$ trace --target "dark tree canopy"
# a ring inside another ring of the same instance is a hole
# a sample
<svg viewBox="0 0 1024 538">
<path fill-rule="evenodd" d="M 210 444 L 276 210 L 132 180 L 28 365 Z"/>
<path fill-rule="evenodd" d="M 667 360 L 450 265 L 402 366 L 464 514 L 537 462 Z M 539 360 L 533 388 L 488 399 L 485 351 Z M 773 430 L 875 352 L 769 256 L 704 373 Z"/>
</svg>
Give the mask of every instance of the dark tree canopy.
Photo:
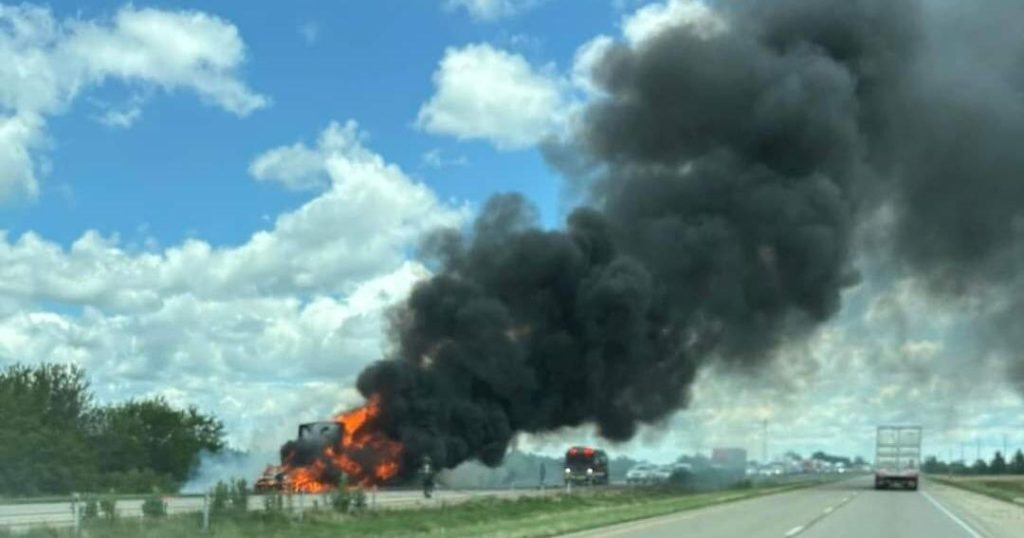
<svg viewBox="0 0 1024 538">
<path fill-rule="evenodd" d="M 64 493 L 75 491 L 104 491 L 145 492 L 154 488 L 174 490 L 181 486 L 198 466 L 200 451 L 217 452 L 223 448 L 223 426 L 219 420 L 194 408 L 177 409 L 161 398 L 138 400 L 103 406 L 95 405 L 84 370 L 74 365 L 43 364 L 36 366 L 14 365 L 0 371 L 0 459 L 0 494 L 17 496 Z"/>
</svg>

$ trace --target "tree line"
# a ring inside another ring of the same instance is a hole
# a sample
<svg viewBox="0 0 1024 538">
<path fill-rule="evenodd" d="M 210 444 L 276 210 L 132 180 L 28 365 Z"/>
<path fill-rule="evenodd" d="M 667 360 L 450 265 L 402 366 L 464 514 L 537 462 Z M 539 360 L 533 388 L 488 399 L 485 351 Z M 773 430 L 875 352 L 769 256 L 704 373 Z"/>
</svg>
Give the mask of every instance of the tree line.
<svg viewBox="0 0 1024 538">
<path fill-rule="evenodd" d="M 1024 453 L 1019 448 L 1009 461 L 1005 458 L 1001 451 L 997 451 L 991 461 L 980 459 L 969 465 L 962 461 L 947 462 L 939 460 L 934 456 L 930 456 L 925 459 L 922 469 L 925 473 L 967 475 L 971 474 L 980 475 L 1024 474 Z"/>
<path fill-rule="evenodd" d="M 216 453 L 224 448 L 223 424 L 214 416 L 201 413 L 196 407 L 178 409 L 160 397 L 103 405 L 95 402 L 84 371 L 74 365 L 46 364 L 31 366 L 15 364 L 0 372 L 0 496 L 27 496 L 76 492 L 99 492 L 142 493 L 155 491 L 176 492 L 197 468 L 201 451 Z"/>
</svg>

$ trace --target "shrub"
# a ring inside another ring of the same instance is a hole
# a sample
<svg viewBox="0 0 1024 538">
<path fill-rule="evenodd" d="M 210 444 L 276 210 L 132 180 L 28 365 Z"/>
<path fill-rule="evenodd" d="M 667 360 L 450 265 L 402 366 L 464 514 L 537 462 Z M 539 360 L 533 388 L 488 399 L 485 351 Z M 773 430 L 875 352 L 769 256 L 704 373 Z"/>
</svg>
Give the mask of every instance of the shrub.
<svg viewBox="0 0 1024 538">
<path fill-rule="evenodd" d="M 99 503 L 99 509 L 103 519 L 112 522 L 117 519 L 116 508 L 116 498 L 112 495 L 106 495 L 100 498 Z"/>
<path fill-rule="evenodd" d="M 248 509 L 248 503 L 249 495 L 248 486 L 246 480 L 241 479 L 234 482 L 232 486 L 230 499 L 232 508 L 237 511 L 242 512 L 246 512 Z"/>
<path fill-rule="evenodd" d="M 221 481 L 218 481 L 213 490 L 211 498 L 211 512 L 222 512 L 227 509 L 230 495 L 228 485 Z"/>
<path fill-rule="evenodd" d="M 82 518 L 85 520 L 94 520 L 98 518 L 99 514 L 99 505 L 97 499 L 94 497 L 89 497 L 84 500 L 82 512 Z"/>
<path fill-rule="evenodd" d="M 166 516 L 167 512 L 166 503 L 158 491 L 155 491 L 145 499 L 142 505 L 142 512 L 145 517 L 150 518 L 158 518 Z"/>
<path fill-rule="evenodd" d="M 360 488 L 355 490 L 351 492 L 351 499 L 352 497 L 351 505 L 353 509 L 358 510 L 364 510 L 367 506 L 367 496 L 365 490 Z"/>
<path fill-rule="evenodd" d="M 284 500 L 283 495 L 279 492 L 274 491 L 264 494 L 263 501 L 264 507 L 267 513 L 275 513 L 282 512 L 284 508 Z"/>
<path fill-rule="evenodd" d="M 352 505 L 353 497 L 349 492 L 342 488 L 340 488 L 331 493 L 329 500 L 333 509 L 338 512 L 347 513 Z"/>
</svg>

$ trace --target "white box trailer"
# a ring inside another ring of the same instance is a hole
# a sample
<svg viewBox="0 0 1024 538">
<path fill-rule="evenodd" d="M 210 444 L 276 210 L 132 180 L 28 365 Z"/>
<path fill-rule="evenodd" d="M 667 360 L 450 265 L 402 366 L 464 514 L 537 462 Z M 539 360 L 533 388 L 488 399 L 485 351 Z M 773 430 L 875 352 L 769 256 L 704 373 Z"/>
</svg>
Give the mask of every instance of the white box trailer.
<svg viewBox="0 0 1024 538">
<path fill-rule="evenodd" d="M 919 469 L 921 458 L 922 427 L 917 426 L 878 426 L 877 433 L 875 467 L 875 489 L 887 488 L 893 485 L 898 485 L 916 490 L 919 482 Z"/>
</svg>

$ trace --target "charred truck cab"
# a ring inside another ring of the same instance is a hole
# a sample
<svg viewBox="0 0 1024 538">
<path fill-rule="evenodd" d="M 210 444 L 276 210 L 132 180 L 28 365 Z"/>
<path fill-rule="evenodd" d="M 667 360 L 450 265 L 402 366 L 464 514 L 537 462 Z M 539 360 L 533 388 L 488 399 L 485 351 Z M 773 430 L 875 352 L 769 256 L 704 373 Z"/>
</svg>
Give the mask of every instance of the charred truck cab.
<svg viewBox="0 0 1024 538">
<path fill-rule="evenodd" d="M 579 446 L 570 448 L 566 453 L 564 477 L 565 483 L 596 485 L 607 485 L 609 481 L 608 457 L 604 451 L 590 447 L 583 447 Z"/>
<path fill-rule="evenodd" d="M 335 444 L 340 440 L 343 433 L 341 424 L 336 422 L 322 421 L 301 424 L 298 428 L 297 438 L 283 447 L 281 465 L 271 465 L 266 468 L 262 476 L 257 479 L 254 485 L 254 492 L 259 493 L 292 491 L 292 487 L 287 470 L 288 465 L 304 465 L 313 463 L 317 455 L 322 453 L 329 446 Z M 284 461 L 286 451 L 291 453 L 291 461 Z"/>
</svg>

